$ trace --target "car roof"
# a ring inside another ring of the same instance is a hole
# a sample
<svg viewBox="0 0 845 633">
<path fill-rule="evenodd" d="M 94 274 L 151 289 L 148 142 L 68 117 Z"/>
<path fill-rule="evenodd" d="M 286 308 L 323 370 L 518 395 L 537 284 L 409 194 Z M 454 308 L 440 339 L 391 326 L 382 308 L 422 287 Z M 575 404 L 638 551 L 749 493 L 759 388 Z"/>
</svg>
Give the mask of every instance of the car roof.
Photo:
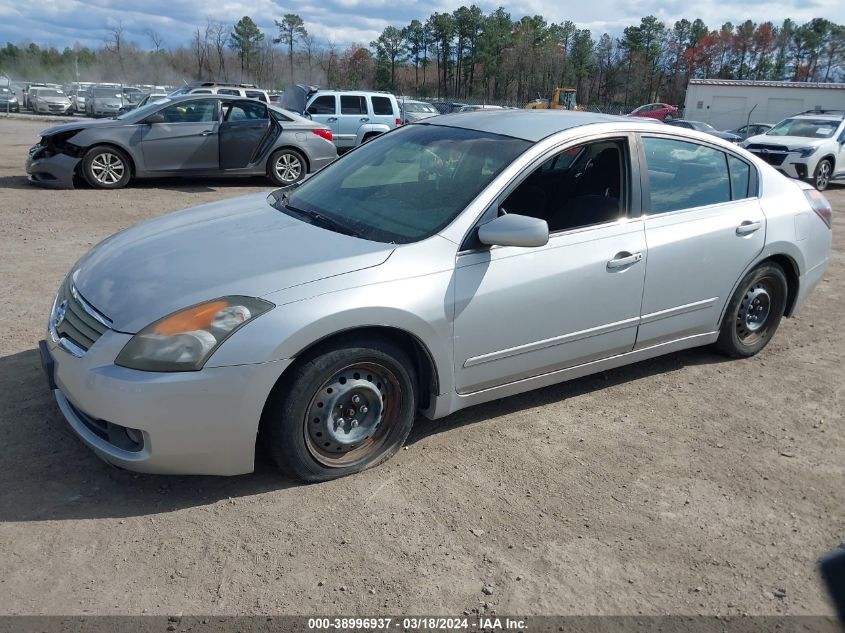
<svg viewBox="0 0 845 633">
<path fill-rule="evenodd" d="M 794 115 L 786 118 L 799 119 L 811 119 L 816 120 L 821 119 L 825 119 L 833 121 L 841 121 L 845 119 L 845 115 L 836 113 L 824 112 L 815 113 L 809 112 L 805 112 Z"/>
<path fill-rule="evenodd" d="M 512 137 L 535 142 L 561 131 L 590 124 L 611 123 L 625 123 L 629 125 L 637 123 L 630 118 L 594 113 L 554 110 L 479 110 L 481 111 L 446 114 L 419 122 L 414 125 L 439 125 L 469 129 Z"/>
</svg>

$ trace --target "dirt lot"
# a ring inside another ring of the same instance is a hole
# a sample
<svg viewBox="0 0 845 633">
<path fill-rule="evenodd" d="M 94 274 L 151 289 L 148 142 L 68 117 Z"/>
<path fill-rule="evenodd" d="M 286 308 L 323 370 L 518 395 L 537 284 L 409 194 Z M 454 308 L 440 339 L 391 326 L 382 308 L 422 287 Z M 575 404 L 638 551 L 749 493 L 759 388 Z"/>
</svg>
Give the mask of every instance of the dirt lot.
<svg viewBox="0 0 845 633">
<path fill-rule="evenodd" d="M 423 613 L 457 614 L 475 609 L 518 614 L 832 614 L 816 573 L 815 560 L 845 540 L 845 432 L 845 338 L 839 331 L 845 306 L 845 186 L 828 192 L 835 208 L 835 250 L 828 273 L 798 317 L 784 322 L 773 343 L 755 359 L 731 362 L 704 349 L 684 352 L 464 411 L 435 423 L 420 420 L 407 449 L 381 468 L 331 483 L 303 487 L 280 477 L 263 461 L 256 474 L 234 478 L 141 476 L 107 467 L 70 432 L 48 391 L 36 350 L 56 288 L 73 262 L 98 240 L 140 220 L 180 208 L 267 188 L 266 182 L 161 181 L 116 192 L 40 190 L 27 185 L 22 163 L 44 122 L 0 120 L 0 452 L 0 613 L 406 614 Z"/>
</svg>

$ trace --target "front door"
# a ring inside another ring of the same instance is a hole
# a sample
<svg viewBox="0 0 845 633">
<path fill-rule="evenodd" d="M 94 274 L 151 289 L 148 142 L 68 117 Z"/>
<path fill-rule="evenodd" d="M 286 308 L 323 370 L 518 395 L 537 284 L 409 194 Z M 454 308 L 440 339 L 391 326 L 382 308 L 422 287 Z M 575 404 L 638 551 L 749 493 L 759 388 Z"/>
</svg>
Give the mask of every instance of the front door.
<svg viewBox="0 0 845 633">
<path fill-rule="evenodd" d="M 627 138 L 576 145 L 555 154 L 530 173 L 500 203 L 504 211 L 546 219 L 551 233 L 547 245 L 535 248 L 503 247 L 478 248 L 458 253 L 455 276 L 454 354 L 457 392 L 468 393 L 631 351 L 636 339 L 645 274 L 646 248 L 643 222 L 631 214 L 630 152 Z"/>
<path fill-rule="evenodd" d="M 210 99 L 197 99 L 188 101 L 181 101 L 161 109 L 156 112 L 164 117 L 164 122 L 148 124 L 144 123 L 139 124 L 140 128 L 141 147 L 147 171 L 154 172 L 158 171 L 163 172 L 216 170 L 218 166 L 218 101 Z"/>
<path fill-rule="evenodd" d="M 701 143 L 669 137 L 647 136 L 641 139 L 647 165 L 648 183 L 643 196 L 648 257 L 640 329 L 637 340 L 637 349 L 685 337 L 714 332 L 718 329 L 720 316 L 736 283 L 764 246 L 767 222 L 757 198 L 756 169 L 734 154 Z"/>
<path fill-rule="evenodd" d="M 253 163 L 258 159 L 263 143 L 270 133 L 272 124 L 267 106 L 258 100 L 248 99 L 223 103 L 223 120 L 220 126 L 219 135 L 220 169 L 224 170 L 244 168 Z"/>
<path fill-rule="evenodd" d="M 339 133 L 337 138 L 341 143 L 353 146 L 357 138 L 359 129 L 363 126 L 371 122 L 371 117 L 368 111 L 367 99 L 365 95 L 343 94 L 340 97 L 340 106 Z"/>
</svg>

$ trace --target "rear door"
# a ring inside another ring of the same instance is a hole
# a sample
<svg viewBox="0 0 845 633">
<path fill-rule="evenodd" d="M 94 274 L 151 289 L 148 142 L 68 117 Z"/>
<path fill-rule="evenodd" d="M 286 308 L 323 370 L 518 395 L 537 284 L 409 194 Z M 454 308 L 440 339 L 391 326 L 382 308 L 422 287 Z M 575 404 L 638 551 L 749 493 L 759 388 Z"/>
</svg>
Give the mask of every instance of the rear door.
<svg viewBox="0 0 845 633">
<path fill-rule="evenodd" d="M 648 253 L 641 319 L 636 348 L 642 348 L 685 337 L 711 333 L 718 329 L 721 313 L 737 281 L 765 244 L 766 221 L 757 196 L 757 171 L 750 163 L 727 151 L 701 142 L 669 136 L 644 135 L 641 139 L 642 156 L 647 167 L 643 185 L 643 206 Z"/>
<path fill-rule="evenodd" d="M 267 106 L 262 102 L 251 99 L 242 99 L 223 103 L 223 120 L 220 126 L 219 141 L 220 170 L 245 168 L 256 160 L 261 152 L 262 143 L 269 137 L 272 124 Z"/>
<path fill-rule="evenodd" d="M 306 109 L 312 120 L 328 126 L 332 129 L 333 136 L 337 140 L 339 133 L 339 124 L 337 112 L 337 96 L 332 94 L 318 94 L 314 96 Z"/>
<path fill-rule="evenodd" d="M 187 170 L 215 170 L 218 166 L 218 100 L 201 98 L 187 101 L 179 101 L 161 109 L 156 112 L 164 117 L 164 122 L 148 124 L 140 123 L 140 143 L 146 169 L 152 172 L 169 172 Z"/>
</svg>

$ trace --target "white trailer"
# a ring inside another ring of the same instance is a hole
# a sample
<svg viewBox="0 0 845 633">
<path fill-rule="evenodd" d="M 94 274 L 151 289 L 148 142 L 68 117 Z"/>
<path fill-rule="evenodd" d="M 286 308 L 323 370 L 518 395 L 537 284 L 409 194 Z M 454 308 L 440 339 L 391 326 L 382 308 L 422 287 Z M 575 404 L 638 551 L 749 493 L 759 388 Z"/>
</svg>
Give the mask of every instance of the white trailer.
<svg viewBox="0 0 845 633">
<path fill-rule="evenodd" d="M 845 83 L 819 83 L 708 79 L 691 79 L 688 85 L 683 116 L 685 119 L 703 121 L 720 130 L 735 129 L 749 122 L 774 124 L 791 115 L 814 109 L 826 109 L 845 110 Z"/>
</svg>

